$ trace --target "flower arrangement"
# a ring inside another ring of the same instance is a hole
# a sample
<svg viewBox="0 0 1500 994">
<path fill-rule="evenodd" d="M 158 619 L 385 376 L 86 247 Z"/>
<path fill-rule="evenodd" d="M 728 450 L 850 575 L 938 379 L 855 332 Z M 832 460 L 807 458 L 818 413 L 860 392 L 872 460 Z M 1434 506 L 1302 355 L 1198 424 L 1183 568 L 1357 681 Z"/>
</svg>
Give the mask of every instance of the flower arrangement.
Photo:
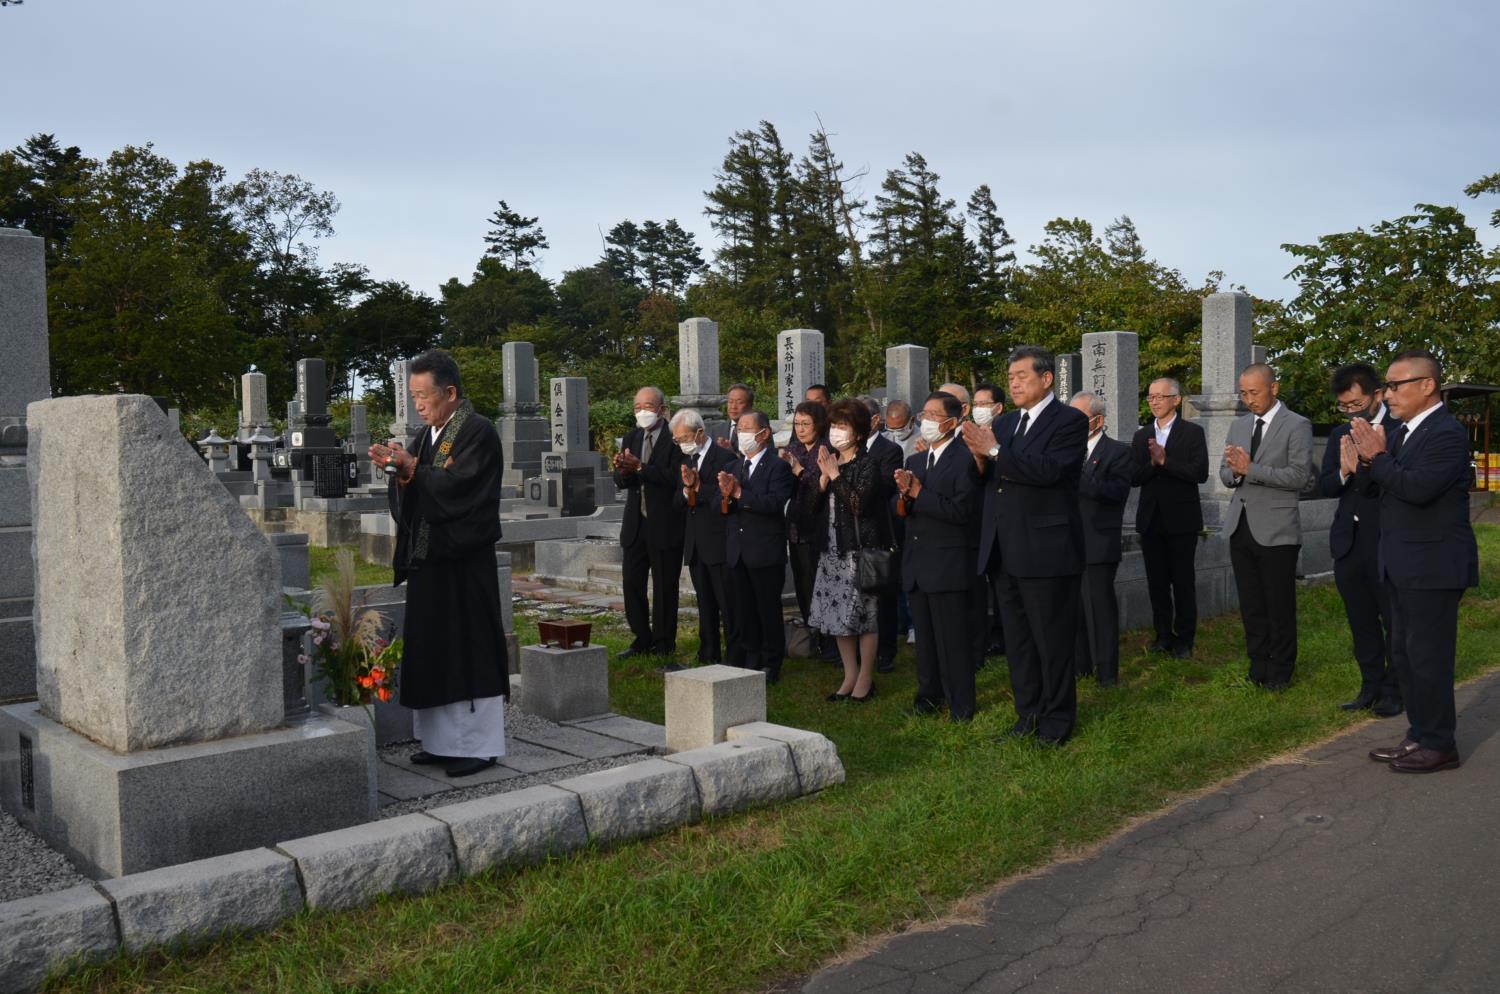
<svg viewBox="0 0 1500 994">
<path fill-rule="evenodd" d="M 299 608 L 309 617 L 312 628 L 312 656 L 302 656 L 302 663 L 315 662 L 318 677 L 325 682 L 327 696 L 338 705 L 368 705 L 374 701 L 389 701 L 394 692 L 403 643 L 401 638 L 386 639 L 382 634 L 387 620 L 382 613 L 355 601 L 355 567 L 352 552 L 340 549 L 335 558 L 336 571 L 324 579 L 312 606 Z"/>
</svg>

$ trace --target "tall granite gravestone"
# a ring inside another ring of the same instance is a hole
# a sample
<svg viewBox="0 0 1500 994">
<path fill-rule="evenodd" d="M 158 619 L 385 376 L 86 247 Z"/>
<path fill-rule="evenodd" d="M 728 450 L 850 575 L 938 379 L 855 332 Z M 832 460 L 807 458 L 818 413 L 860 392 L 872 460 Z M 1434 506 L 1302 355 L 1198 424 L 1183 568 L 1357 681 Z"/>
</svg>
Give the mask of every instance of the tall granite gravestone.
<svg viewBox="0 0 1500 994">
<path fill-rule="evenodd" d="M 1054 395 L 1066 403 L 1076 394 L 1085 389 L 1083 377 L 1083 355 L 1078 353 L 1068 353 L 1055 356 L 1055 372 Z M 1109 413 L 1113 417 L 1113 410 Z"/>
<path fill-rule="evenodd" d="M 586 377 L 558 377 L 551 380 L 549 393 L 550 449 L 542 455 L 542 476 L 528 484 L 528 496 L 552 507 L 559 507 L 565 516 L 586 515 L 595 509 L 595 480 L 601 458 L 589 448 L 589 410 Z"/>
<path fill-rule="evenodd" d="M 671 398 L 672 406 L 677 409 L 691 409 L 697 412 L 711 429 L 726 421 L 722 409 L 726 399 L 719 389 L 719 325 L 708 318 L 695 317 L 679 323 L 679 394 Z"/>
<path fill-rule="evenodd" d="M 357 469 L 357 481 L 360 485 L 371 483 L 372 467 L 368 453 L 371 442 L 366 404 L 352 403 L 350 407 L 350 433 L 345 445 L 346 452 L 354 456 Z"/>
<path fill-rule="evenodd" d="M 394 360 L 391 365 L 393 389 L 394 420 L 389 428 L 390 437 L 402 442 L 408 450 L 413 449 L 413 443 L 422 427 L 422 423 L 410 394 L 410 360 Z"/>
<path fill-rule="evenodd" d="M 249 438 L 261 431 L 269 434 L 272 426 L 269 411 L 267 381 L 264 373 L 254 371 L 241 374 L 241 407 L 237 437 L 247 442 Z"/>
<path fill-rule="evenodd" d="M 779 420 L 789 426 L 797 403 L 801 403 L 809 386 L 825 382 L 824 334 L 820 331 L 807 329 L 794 329 L 781 332 L 777 340 L 777 387 L 779 406 Z"/>
<path fill-rule="evenodd" d="M 32 623 L 33 568 L 31 563 L 32 521 L 27 486 L 27 404 L 50 396 L 50 378 L 44 254 L 44 240 L 20 229 L 0 228 L 0 354 L 4 371 L 0 376 L 0 700 L 35 694 L 35 672 Z"/>
<path fill-rule="evenodd" d="M 1268 362 L 1268 351 L 1266 347 L 1261 345 L 1252 345 L 1251 356 L 1252 363 L 1257 363 L 1264 364 Z"/>
<path fill-rule="evenodd" d="M 1137 333 L 1124 331 L 1106 331 L 1086 334 L 1082 337 L 1083 379 L 1081 389 L 1098 394 L 1105 399 L 1109 435 L 1129 441 L 1139 424 L 1139 342 Z M 1066 401 L 1072 394 L 1062 397 Z"/>
<path fill-rule="evenodd" d="M 367 820 L 375 814 L 368 731 L 351 723 L 321 718 L 285 729 L 279 614 L 281 577 L 277 553 L 193 452 L 169 434 L 166 419 L 146 396 L 64 397 L 30 404 L 28 466 L 35 530 L 37 670 L 38 702 L 0 708 L 0 800 L 5 810 L 93 875 L 115 876 L 270 844 Z"/>
<path fill-rule="evenodd" d="M 1204 499 L 1205 523 L 1211 527 L 1220 523 L 1214 511 L 1222 511 L 1229 498 L 1229 490 L 1220 480 L 1217 470 L 1232 421 L 1244 411 L 1238 396 L 1238 377 L 1253 357 L 1253 319 L 1251 298 L 1243 292 L 1222 292 L 1205 296 L 1202 308 L 1203 321 L 1202 342 L 1203 392 L 1190 398 L 1197 413 L 1196 419 L 1205 432 L 1210 465 L 1209 480 L 1200 490 Z"/>
<path fill-rule="evenodd" d="M 930 362 L 929 350 L 925 347 L 911 344 L 902 344 L 885 349 L 885 377 L 886 383 L 885 404 L 899 399 L 910 405 L 914 413 L 921 410 L 927 396 L 931 391 Z"/>
<path fill-rule="evenodd" d="M 501 440 L 503 460 L 502 487 L 511 493 L 519 493 L 526 480 L 540 475 L 542 454 L 549 449 L 549 423 L 539 399 L 538 388 L 538 370 L 532 342 L 505 342 L 502 346 L 502 379 L 503 397 L 495 424 Z"/>
</svg>

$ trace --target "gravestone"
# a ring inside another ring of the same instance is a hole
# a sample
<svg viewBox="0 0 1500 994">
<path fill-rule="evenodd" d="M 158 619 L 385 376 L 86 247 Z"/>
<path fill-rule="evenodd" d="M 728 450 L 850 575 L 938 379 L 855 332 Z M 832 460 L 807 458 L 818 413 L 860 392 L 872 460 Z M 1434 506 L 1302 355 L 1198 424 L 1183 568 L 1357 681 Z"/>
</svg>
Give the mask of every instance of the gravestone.
<svg viewBox="0 0 1500 994">
<path fill-rule="evenodd" d="M 253 371 L 241 375 L 241 408 L 239 418 L 239 437 L 246 440 L 260 430 L 265 430 L 268 434 L 271 427 L 269 409 L 266 377 L 264 373 Z"/>
<path fill-rule="evenodd" d="M 410 393 L 410 360 L 394 360 L 391 365 L 393 388 L 394 419 L 389 428 L 389 436 L 403 443 L 408 450 L 414 449 L 414 441 L 423 426 Z"/>
<path fill-rule="evenodd" d="M 1266 364 L 1268 361 L 1268 351 L 1266 347 L 1261 345 L 1252 345 L 1251 356 L 1252 363 Z"/>
<path fill-rule="evenodd" d="M 694 317 L 679 323 L 679 380 L 680 394 L 669 399 L 675 409 L 691 409 L 698 413 L 710 431 L 726 420 L 721 409 L 726 400 L 719 388 L 719 325 L 708 318 Z"/>
<path fill-rule="evenodd" d="M 350 407 L 350 434 L 345 446 L 346 451 L 354 455 L 357 468 L 356 482 L 361 485 L 370 483 L 372 479 L 372 467 L 368 453 L 371 442 L 366 405 L 354 402 Z"/>
<path fill-rule="evenodd" d="M 779 420 L 790 425 L 796 405 L 803 401 L 807 389 L 814 384 L 825 382 L 824 334 L 820 331 L 807 329 L 794 329 L 780 332 L 777 339 L 777 384 Z"/>
<path fill-rule="evenodd" d="M 1139 341 L 1137 333 L 1125 331 L 1106 331 L 1084 334 L 1082 341 L 1083 377 L 1081 389 L 1098 394 L 1105 399 L 1107 423 L 1111 437 L 1129 440 L 1139 425 Z M 1069 400 L 1070 394 L 1061 399 Z"/>
<path fill-rule="evenodd" d="M 930 353 L 926 347 L 909 344 L 903 344 L 887 348 L 885 352 L 885 392 L 884 403 L 900 400 L 906 402 L 914 412 L 919 412 L 931 390 L 930 363 Z"/>
<path fill-rule="evenodd" d="M 1054 393 L 1056 397 L 1066 403 L 1077 393 L 1085 389 L 1083 385 L 1083 355 L 1079 353 L 1058 354 L 1055 358 L 1056 371 L 1055 376 Z"/>
<path fill-rule="evenodd" d="M 0 354 L 4 372 L 0 376 L 0 698 L 28 696 L 35 692 L 35 664 L 32 619 L 33 570 L 31 558 L 32 531 L 26 460 L 27 427 L 26 414 L 29 403 L 50 397 L 50 375 L 44 253 L 44 240 L 20 229 L 0 228 Z"/>
<path fill-rule="evenodd" d="M 1243 292 L 1223 292 L 1205 296 L 1202 308 L 1202 346 L 1203 392 L 1191 398 L 1197 421 L 1205 431 L 1210 468 L 1208 481 L 1200 490 L 1204 499 L 1205 523 L 1211 527 L 1219 523 L 1218 515 L 1227 503 L 1231 492 L 1221 481 L 1217 470 L 1232 422 L 1244 411 L 1238 396 L 1238 376 L 1253 358 L 1253 319 L 1251 298 Z"/>
<path fill-rule="evenodd" d="M 591 513 L 595 502 L 592 480 L 599 470 L 600 456 L 590 450 L 588 384 L 585 377 L 557 377 L 550 380 L 548 408 L 550 420 L 549 439 L 550 449 L 542 455 L 542 473 L 529 484 L 528 496 L 538 500 L 546 506 L 564 509 L 570 516 Z"/>
<path fill-rule="evenodd" d="M 284 695 L 280 625 L 281 570 L 276 552 L 197 456 L 170 434 L 166 418 L 146 396 L 58 398 L 29 405 L 28 471 L 35 525 L 37 702 L 0 708 L 0 802 L 8 812 L 93 875 L 114 876 L 258 846 L 372 817 L 366 731 L 330 719 L 283 729 Z"/>
<path fill-rule="evenodd" d="M 540 402 L 538 391 L 538 370 L 532 342 L 505 342 L 502 347 L 502 379 L 503 395 L 495 425 L 500 436 L 503 458 L 502 487 L 511 493 L 519 493 L 526 480 L 540 475 L 542 454 L 549 449 L 549 421 Z"/>
</svg>

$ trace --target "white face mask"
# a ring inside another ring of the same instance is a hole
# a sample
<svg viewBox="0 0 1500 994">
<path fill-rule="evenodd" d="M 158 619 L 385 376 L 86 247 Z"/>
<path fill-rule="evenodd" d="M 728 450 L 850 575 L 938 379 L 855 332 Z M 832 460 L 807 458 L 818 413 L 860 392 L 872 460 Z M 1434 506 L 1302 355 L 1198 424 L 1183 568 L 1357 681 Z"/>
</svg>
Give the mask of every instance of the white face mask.
<svg viewBox="0 0 1500 994">
<path fill-rule="evenodd" d="M 758 433 L 754 432 L 737 432 L 737 436 L 738 448 L 742 455 L 751 455 L 758 448 L 756 438 Z"/>
<path fill-rule="evenodd" d="M 944 433 L 940 426 L 941 422 L 935 422 L 924 419 L 921 422 L 921 433 L 923 438 L 930 444 L 935 443 L 941 439 Z"/>
<path fill-rule="evenodd" d="M 836 427 L 829 430 L 829 440 L 833 447 L 838 450 L 842 450 L 848 447 L 852 444 L 853 440 L 852 432 L 847 428 Z"/>
<path fill-rule="evenodd" d="M 973 421 L 981 427 L 987 427 L 992 423 L 994 416 L 994 412 L 993 407 L 975 407 L 973 411 Z"/>
<path fill-rule="evenodd" d="M 698 451 L 699 447 L 699 443 L 695 440 L 694 441 L 680 442 L 677 443 L 684 455 L 691 456 L 695 455 Z"/>
<path fill-rule="evenodd" d="M 909 422 L 899 428 L 887 427 L 883 433 L 890 437 L 904 440 L 910 436 L 914 428 L 913 423 Z"/>
<path fill-rule="evenodd" d="M 655 425 L 658 419 L 657 412 L 648 409 L 636 411 L 634 417 L 639 428 L 646 429 L 650 429 Z"/>
</svg>

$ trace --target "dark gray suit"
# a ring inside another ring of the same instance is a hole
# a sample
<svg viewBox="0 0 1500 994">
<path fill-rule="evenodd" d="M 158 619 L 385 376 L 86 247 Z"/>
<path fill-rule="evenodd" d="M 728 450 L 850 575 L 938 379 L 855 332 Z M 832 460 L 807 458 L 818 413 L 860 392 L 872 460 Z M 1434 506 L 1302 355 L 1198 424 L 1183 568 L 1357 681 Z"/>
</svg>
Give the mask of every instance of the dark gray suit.
<svg viewBox="0 0 1500 994">
<path fill-rule="evenodd" d="M 1077 674 L 1096 676 L 1101 686 L 1115 685 L 1118 678 L 1119 648 L 1119 612 L 1114 580 L 1122 557 L 1121 538 L 1124 511 L 1137 467 L 1129 445 L 1101 434 L 1091 454 L 1086 457 L 1078 485 L 1085 547 L 1085 570 L 1081 577 L 1080 599 L 1084 624 L 1079 626 L 1075 643 L 1075 658 Z"/>
</svg>

